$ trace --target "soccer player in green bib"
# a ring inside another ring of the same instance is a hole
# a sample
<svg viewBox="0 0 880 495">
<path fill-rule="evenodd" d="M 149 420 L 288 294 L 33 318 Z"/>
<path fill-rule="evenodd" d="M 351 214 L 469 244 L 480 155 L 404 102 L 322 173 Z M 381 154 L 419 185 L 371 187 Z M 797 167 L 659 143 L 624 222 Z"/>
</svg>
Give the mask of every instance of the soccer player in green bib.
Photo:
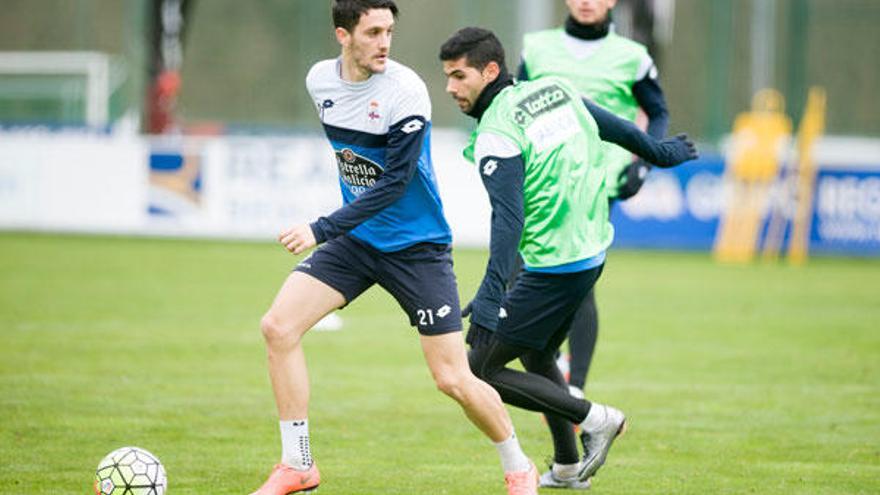
<svg viewBox="0 0 880 495">
<path fill-rule="evenodd" d="M 611 12 L 617 0 L 566 0 L 569 14 L 563 27 L 528 34 L 524 37 L 522 57 L 518 75 L 519 80 L 533 80 L 548 76 L 559 77 L 569 82 L 580 94 L 620 117 L 634 122 L 640 108 L 648 117 L 647 134 L 659 139 L 666 135 L 668 121 L 667 105 L 657 78 L 657 71 L 651 57 L 644 46 L 614 32 Z M 569 391 L 581 398 L 598 336 L 598 319 L 594 291 L 589 291 L 576 315 L 569 332 L 570 367 Z M 604 148 L 607 170 L 607 189 L 610 200 L 625 200 L 638 193 L 651 166 L 643 161 L 633 161 L 630 152 L 618 146 L 605 143 Z"/>
<path fill-rule="evenodd" d="M 479 121 L 464 155 L 476 164 L 492 207 L 490 255 L 483 281 L 470 306 L 469 359 L 473 372 L 496 389 L 506 403 L 546 414 L 553 435 L 555 452 L 553 469 L 542 477 L 541 486 L 583 487 L 603 463 L 614 439 L 625 429 L 625 417 L 620 410 L 571 396 L 555 361 L 555 352 L 565 338 L 575 312 L 602 272 L 606 250 L 612 242 L 613 228 L 608 219 L 606 168 L 601 140 L 615 142 L 658 166 L 671 166 L 696 157 L 695 147 L 683 136 L 659 141 L 641 132 L 634 125 L 586 101 L 564 80 L 551 77 L 516 84 L 506 69 L 503 48 L 494 33 L 480 28 L 463 28 L 446 41 L 440 51 L 448 90 L 462 111 Z M 509 291 L 505 291 L 508 277 L 515 269 L 518 255 L 526 265 Z M 572 423 L 582 427 L 583 456 L 580 460 Z M 507 363 L 519 359 L 526 371 L 510 368 Z"/>
</svg>

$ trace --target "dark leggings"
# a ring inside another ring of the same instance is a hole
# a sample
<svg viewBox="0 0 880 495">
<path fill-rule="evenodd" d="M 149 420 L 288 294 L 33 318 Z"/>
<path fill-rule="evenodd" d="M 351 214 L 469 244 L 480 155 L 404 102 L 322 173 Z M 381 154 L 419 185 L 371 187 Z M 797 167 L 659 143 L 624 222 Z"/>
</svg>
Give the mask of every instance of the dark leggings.
<svg viewBox="0 0 880 495">
<path fill-rule="evenodd" d="M 573 464 L 579 461 L 577 444 L 572 425 L 582 422 L 588 413 L 591 405 L 588 401 L 574 398 L 568 392 L 565 380 L 555 363 L 555 353 L 565 336 L 570 323 L 570 318 L 551 340 L 547 347 L 541 351 L 509 344 L 501 341 L 491 331 L 483 330 L 489 334 L 474 340 L 469 356 L 470 365 L 475 375 L 495 388 L 505 403 L 528 410 L 545 413 L 553 439 L 555 452 L 554 461 L 561 464 Z M 519 358 L 527 372 L 506 368 L 507 363 Z"/>
<path fill-rule="evenodd" d="M 584 388 L 594 352 L 598 335 L 598 318 L 594 289 L 592 288 L 582 302 L 575 315 L 568 332 L 569 350 L 571 356 L 569 384 L 580 389 Z"/>
</svg>

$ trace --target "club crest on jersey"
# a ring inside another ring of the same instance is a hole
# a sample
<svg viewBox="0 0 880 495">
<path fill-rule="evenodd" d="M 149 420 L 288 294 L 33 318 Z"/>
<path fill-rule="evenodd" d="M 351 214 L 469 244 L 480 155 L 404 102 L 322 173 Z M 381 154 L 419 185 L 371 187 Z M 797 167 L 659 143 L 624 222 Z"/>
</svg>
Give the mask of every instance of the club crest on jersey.
<svg viewBox="0 0 880 495">
<path fill-rule="evenodd" d="M 348 149 L 343 149 L 341 152 L 342 159 L 347 163 L 354 163 L 356 156 L 352 150 Z"/>
<path fill-rule="evenodd" d="M 383 172 L 383 168 L 376 163 L 360 155 L 347 147 L 336 152 L 337 163 L 340 177 L 354 195 L 359 195 L 374 185 Z"/>
<path fill-rule="evenodd" d="M 367 116 L 371 122 L 375 122 L 380 119 L 381 119 L 381 115 L 379 113 L 379 102 L 375 100 L 372 100 L 369 105 L 369 112 Z"/>
</svg>

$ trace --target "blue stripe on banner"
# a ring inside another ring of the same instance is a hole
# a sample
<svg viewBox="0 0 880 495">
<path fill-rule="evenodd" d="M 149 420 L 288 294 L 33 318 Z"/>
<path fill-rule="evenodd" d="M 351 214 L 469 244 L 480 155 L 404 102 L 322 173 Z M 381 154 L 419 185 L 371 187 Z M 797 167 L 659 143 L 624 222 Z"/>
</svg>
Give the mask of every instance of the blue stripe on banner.
<svg viewBox="0 0 880 495">
<path fill-rule="evenodd" d="M 155 171 L 173 171 L 181 169 L 183 165 L 183 156 L 178 153 L 151 153 L 149 158 L 150 170 Z"/>
</svg>

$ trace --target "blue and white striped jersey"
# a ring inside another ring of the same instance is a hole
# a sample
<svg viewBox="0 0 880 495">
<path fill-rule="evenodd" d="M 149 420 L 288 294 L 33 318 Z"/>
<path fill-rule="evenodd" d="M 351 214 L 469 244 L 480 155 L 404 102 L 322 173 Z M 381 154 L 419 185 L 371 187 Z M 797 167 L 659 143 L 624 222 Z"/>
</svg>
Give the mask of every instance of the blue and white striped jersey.
<svg viewBox="0 0 880 495">
<path fill-rule="evenodd" d="M 316 105 L 326 134 L 335 153 L 344 206 L 334 213 L 313 223 L 312 228 L 319 243 L 348 232 L 355 237 L 384 252 L 397 251 L 422 242 L 451 243 L 451 231 L 444 217 L 430 153 L 431 104 L 425 84 L 415 72 L 401 64 L 388 60 L 385 72 L 372 75 L 368 80 L 357 83 L 345 82 L 340 76 L 340 60 L 323 60 L 313 66 L 306 79 L 307 89 Z"/>
</svg>

